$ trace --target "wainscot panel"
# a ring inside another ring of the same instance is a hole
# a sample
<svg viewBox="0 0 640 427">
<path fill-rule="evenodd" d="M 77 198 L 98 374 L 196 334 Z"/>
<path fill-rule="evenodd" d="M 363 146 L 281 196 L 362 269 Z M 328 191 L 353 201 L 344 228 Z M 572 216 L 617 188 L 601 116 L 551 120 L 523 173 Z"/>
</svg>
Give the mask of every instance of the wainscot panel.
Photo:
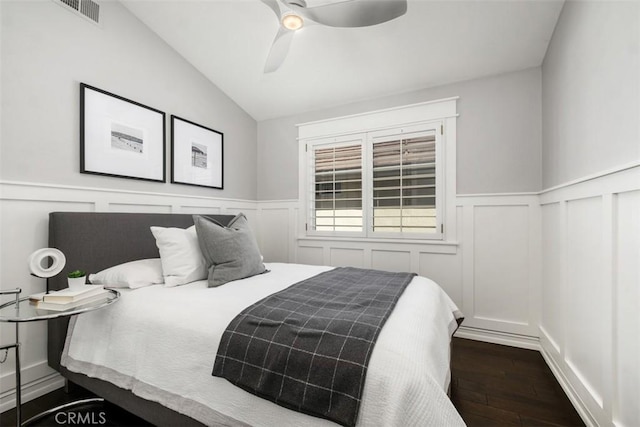
<svg viewBox="0 0 640 427">
<path fill-rule="evenodd" d="M 221 207 L 216 207 L 198 206 L 196 205 L 192 206 L 182 205 L 179 209 L 181 213 L 202 214 L 207 214 L 214 215 L 221 214 Z"/>
<path fill-rule="evenodd" d="M 399 250 L 392 251 L 388 250 L 371 250 L 371 268 L 380 270 L 401 272 L 412 271 L 411 264 L 411 252 Z"/>
<path fill-rule="evenodd" d="M 544 232 L 542 242 L 543 264 L 542 287 L 541 323 L 540 328 L 544 330 L 556 352 L 560 352 L 560 346 L 564 347 L 564 320 L 566 315 L 562 308 L 562 303 L 565 299 L 565 291 L 564 282 L 562 278 L 566 268 L 562 263 L 566 249 L 557 243 L 566 241 L 559 236 L 565 231 L 562 225 L 563 211 L 566 205 L 559 203 L 552 203 L 542 207 L 542 221 Z M 550 339 L 555 336 L 555 340 Z"/>
<path fill-rule="evenodd" d="M 322 247 L 308 247 L 302 246 L 298 248 L 296 262 L 303 264 L 318 265 L 324 265 L 324 251 Z"/>
<path fill-rule="evenodd" d="M 463 303 L 461 307 L 466 319 L 462 326 L 476 330 L 513 334 L 512 345 L 530 348 L 528 337 L 537 337 L 540 302 L 540 211 L 538 194 L 458 195 L 458 206 L 462 207 L 462 230 L 459 234 L 460 247 L 462 254 L 462 283 Z M 504 337 L 498 343 L 508 343 Z"/>
<path fill-rule="evenodd" d="M 603 243 L 602 239 L 603 219 L 602 197 L 568 201 L 567 210 L 567 267 L 570 279 L 567 283 L 567 295 L 571 295 L 571 302 L 565 306 L 567 317 L 572 320 L 566 324 L 565 359 L 573 374 L 580 379 L 598 405 L 602 407 L 603 374 L 602 369 L 603 365 L 604 349 L 603 343 L 609 333 L 607 327 L 595 313 L 601 311 L 608 285 L 603 279 Z"/>
<path fill-rule="evenodd" d="M 540 340 L 543 356 L 587 425 L 611 425 L 630 427 L 637 425 L 640 415 L 637 400 L 640 393 L 640 310 L 638 310 L 640 273 L 640 167 L 637 163 L 544 191 L 541 195 L 543 234 L 543 249 L 542 314 L 540 330 Z"/>
<path fill-rule="evenodd" d="M 640 299 L 640 243 L 640 190 L 618 194 L 614 217 L 616 242 L 614 249 L 616 256 L 614 268 L 615 273 L 613 311 L 614 315 L 613 322 L 614 355 L 613 364 L 615 371 L 613 393 L 614 404 L 612 409 L 614 422 L 620 426 L 632 426 L 640 421 L 640 406 L 637 401 L 640 394 L 640 317 L 638 307 Z"/>
<path fill-rule="evenodd" d="M 508 322 L 513 324 L 528 325 L 529 261 L 528 247 L 529 243 L 528 222 L 528 206 L 483 206 L 475 205 L 474 210 L 474 235 L 473 262 L 475 267 L 474 296 L 475 317 L 479 319 Z M 504 302 L 511 301 L 510 305 Z"/>
<path fill-rule="evenodd" d="M 285 207 L 266 208 L 261 206 L 259 214 L 261 225 L 261 248 L 265 261 L 270 262 L 288 262 L 289 258 L 289 247 L 291 243 L 289 221 L 289 210 Z M 264 228 L 264 224 L 269 225 Z"/>
<path fill-rule="evenodd" d="M 360 249 L 331 248 L 330 253 L 330 264 L 338 267 L 349 266 L 361 268 L 364 268 L 364 251 Z"/>
<path fill-rule="evenodd" d="M 139 203 L 134 204 L 124 203 L 109 203 L 109 211 L 112 212 L 142 213 L 172 213 L 172 205 L 157 205 L 151 204 L 147 205 Z"/>
</svg>

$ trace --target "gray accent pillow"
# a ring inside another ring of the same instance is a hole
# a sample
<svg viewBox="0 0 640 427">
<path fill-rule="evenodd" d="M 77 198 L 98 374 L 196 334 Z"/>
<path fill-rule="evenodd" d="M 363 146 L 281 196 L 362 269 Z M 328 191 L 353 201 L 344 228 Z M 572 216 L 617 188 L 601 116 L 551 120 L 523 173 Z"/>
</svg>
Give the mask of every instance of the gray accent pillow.
<svg viewBox="0 0 640 427">
<path fill-rule="evenodd" d="M 216 287 L 231 281 L 245 278 L 266 272 L 261 255 L 254 237 L 248 225 L 248 220 L 241 212 L 225 226 L 213 219 L 198 215 L 193 216 L 200 248 L 205 259 L 208 272 L 208 287 Z"/>
</svg>

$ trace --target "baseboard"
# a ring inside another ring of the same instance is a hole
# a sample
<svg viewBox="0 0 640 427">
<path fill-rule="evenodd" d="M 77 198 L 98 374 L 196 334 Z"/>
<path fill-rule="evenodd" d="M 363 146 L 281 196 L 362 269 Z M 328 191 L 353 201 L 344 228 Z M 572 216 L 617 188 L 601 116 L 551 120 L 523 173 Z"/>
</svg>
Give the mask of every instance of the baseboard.
<svg viewBox="0 0 640 427">
<path fill-rule="evenodd" d="M 474 328 L 461 326 L 454 335 L 455 337 L 503 345 L 539 351 L 541 350 L 539 338 L 535 337 L 513 334 L 509 333 L 492 331 Z"/>
<path fill-rule="evenodd" d="M 48 393 L 63 387 L 65 383 L 64 378 L 56 372 L 22 385 L 22 402 L 23 404 L 31 400 L 35 399 Z M 15 389 L 12 389 L 0 395 L 0 413 L 1 413 L 14 408 L 16 404 Z"/>
<path fill-rule="evenodd" d="M 541 331 L 542 336 L 541 339 L 540 351 L 547 365 L 550 369 L 558 382 L 587 427 L 596 427 L 599 425 L 575 390 L 550 352 L 545 347 L 543 344 L 546 341 L 550 341 L 542 329 Z"/>
</svg>

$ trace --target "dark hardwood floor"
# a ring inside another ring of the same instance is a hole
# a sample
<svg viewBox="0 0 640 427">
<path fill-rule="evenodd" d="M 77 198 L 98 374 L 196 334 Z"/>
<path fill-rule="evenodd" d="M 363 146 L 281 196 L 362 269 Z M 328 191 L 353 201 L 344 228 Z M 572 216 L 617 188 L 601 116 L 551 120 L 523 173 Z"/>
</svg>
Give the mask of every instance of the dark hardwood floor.
<svg viewBox="0 0 640 427">
<path fill-rule="evenodd" d="M 451 399 L 468 426 L 585 426 L 550 371 L 539 352 L 456 338 L 453 341 Z M 148 426 L 144 421 L 108 403 L 88 405 L 73 409 L 74 419 L 68 420 L 69 415 L 58 415 L 57 419 L 53 416 L 43 419 L 33 426 L 88 425 L 121 426 Z M 37 413 L 66 402 L 92 396 L 89 392 L 76 387 L 68 395 L 62 388 L 23 405 L 23 421 Z M 15 409 L 0 414 L 0 426 L 15 426 Z M 78 420 L 88 421 L 79 424 Z"/>
<path fill-rule="evenodd" d="M 539 352 L 463 339 L 454 338 L 452 356 L 452 401 L 468 426 L 585 426 L 555 378 Z"/>
</svg>

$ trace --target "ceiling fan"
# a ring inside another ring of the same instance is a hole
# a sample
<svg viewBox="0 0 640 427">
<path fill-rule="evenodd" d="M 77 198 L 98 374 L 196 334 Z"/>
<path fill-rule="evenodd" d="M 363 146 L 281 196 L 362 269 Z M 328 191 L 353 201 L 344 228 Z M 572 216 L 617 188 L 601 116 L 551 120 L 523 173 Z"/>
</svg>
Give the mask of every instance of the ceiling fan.
<svg viewBox="0 0 640 427">
<path fill-rule="evenodd" d="M 265 4 L 275 13 L 280 23 L 279 29 L 274 40 L 264 68 L 264 73 L 270 73 L 278 69 L 285 60 L 295 33 L 306 24 L 319 24 L 332 27 L 344 27 L 348 28 L 372 26 L 392 20 L 405 14 L 407 9 L 407 0 L 346 0 L 328 3 L 312 7 L 308 7 L 305 0 L 260 0 Z"/>
</svg>

